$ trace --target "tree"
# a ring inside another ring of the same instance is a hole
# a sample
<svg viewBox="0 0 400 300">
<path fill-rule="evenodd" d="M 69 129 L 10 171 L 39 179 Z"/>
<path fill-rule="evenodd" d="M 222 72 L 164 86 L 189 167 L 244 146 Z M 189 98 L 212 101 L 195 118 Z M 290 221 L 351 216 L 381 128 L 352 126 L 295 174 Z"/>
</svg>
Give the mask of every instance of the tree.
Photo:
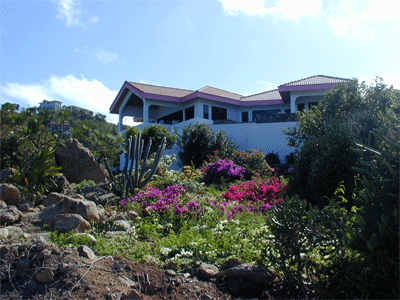
<svg viewBox="0 0 400 300">
<path fill-rule="evenodd" d="M 293 195 L 297 194 L 302 198 L 313 204 L 322 206 L 328 203 L 328 198 L 331 198 L 339 183 L 343 182 L 347 193 L 345 197 L 350 199 L 354 186 L 354 176 L 358 173 L 351 168 L 356 165 L 361 157 L 351 149 L 355 146 L 355 142 L 369 144 L 373 148 L 376 144 L 375 138 L 370 133 L 375 128 L 387 128 L 388 124 L 384 116 L 390 112 L 399 113 L 400 101 L 400 92 L 386 86 L 377 78 L 374 86 L 367 86 L 363 83 L 358 85 L 357 80 L 353 80 L 347 85 L 340 85 L 335 89 L 327 92 L 324 98 L 319 104 L 308 111 L 297 113 L 298 127 L 291 128 L 285 132 L 289 140 L 289 145 L 296 148 L 296 154 L 295 171 L 289 183 L 288 194 Z"/>
<path fill-rule="evenodd" d="M 179 155 L 183 165 L 190 165 L 193 163 L 196 168 L 202 165 L 207 158 L 207 156 L 212 154 L 214 151 L 218 151 L 221 157 L 226 157 L 231 155 L 235 149 L 232 143 L 228 139 L 225 132 L 221 131 L 213 132 L 210 127 L 204 124 L 191 124 L 183 128 L 182 135 L 178 137 L 178 143 L 182 149 Z"/>
</svg>

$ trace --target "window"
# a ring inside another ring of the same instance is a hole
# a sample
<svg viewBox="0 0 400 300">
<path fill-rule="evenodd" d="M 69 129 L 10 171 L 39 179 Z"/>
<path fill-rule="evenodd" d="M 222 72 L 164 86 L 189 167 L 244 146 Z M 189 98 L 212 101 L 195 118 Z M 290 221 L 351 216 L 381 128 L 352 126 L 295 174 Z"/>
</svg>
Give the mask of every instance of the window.
<svg viewBox="0 0 400 300">
<path fill-rule="evenodd" d="M 303 111 L 305 108 L 305 104 L 303 103 L 298 103 L 297 108 L 298 111 Z"/>
<path fill-rule="evenodd" d="M 249 120 L 249 115 L 247 111 L 246 112 L 242 112 L 242 121 L 243 123 L 247 123 Z"/>
<path fill-rule="evenodd" d="M 207 105 L 203 105 L 203 118 L 205 119 L 209 119 L 209 106 Z"/>
<path fill-rule="evenodd" d="M 227 120 L 227 109 L 219 107 L 212 106 L 212 120 Z"/>
<path fill-rule="evenodd" d="M 274 116 L 276 116 L 280 110 L 281 109 L 275 109 L 273 110 L 259 110 L 253 111 L 253 122 L 262 123 L 268 123 L 273 121 Z"/>
<path fill-rule="evenodd" d="M 194 117 L 194 106 L 192 106 L 190 107 L 185 109 L 185 120 L 193 119 Z"/>
</svg>

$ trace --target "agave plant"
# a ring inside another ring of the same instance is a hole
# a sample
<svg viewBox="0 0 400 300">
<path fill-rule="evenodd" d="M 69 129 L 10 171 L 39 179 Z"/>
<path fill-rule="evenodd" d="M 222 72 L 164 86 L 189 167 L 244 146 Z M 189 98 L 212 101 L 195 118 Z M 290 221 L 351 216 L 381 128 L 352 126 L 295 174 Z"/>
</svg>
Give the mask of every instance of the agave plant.
<svg viewBox="0 0 400 300">
<path fill-rule="evenodd" d="M 133 193 L 135 189 L 144 187 L 151 179 L 155 173 L 160 162 L 161 158 L 166 146 L 166 137 L 163 138 L 158 148 L 151 168 L 148 171 L 147 165 L 152 142 L 150 139 L 143 155 L 144 142 L 141 138 L 141 134 L 140 131 L 137 135 L 129 137 L 127 147 L 123 172 L 121 188 L 118 192 L 122 196 L 129 193 Z M 106 166 L 111 176 L 111 180 L 115 183 L 115 181 L 112 175 L 106 159 Z"/>
</svg>

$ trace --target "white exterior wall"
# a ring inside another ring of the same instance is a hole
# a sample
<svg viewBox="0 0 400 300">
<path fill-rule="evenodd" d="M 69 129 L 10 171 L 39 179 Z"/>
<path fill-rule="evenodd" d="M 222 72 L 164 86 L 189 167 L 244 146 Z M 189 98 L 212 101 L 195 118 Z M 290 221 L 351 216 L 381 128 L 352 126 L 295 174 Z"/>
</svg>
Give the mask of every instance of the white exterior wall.
<svg viewBox="0 0 400 300">
<path fill-rule="evenodd" d="M 290 92 L 290 96 L 291 112 L 294 113 L 297 111 L 297 106 L 298 102 L 296 101 L 298 97 L 317 96 L 322 96 L 325 94 L 326 90 L 310 90 L 308 91 L 294 91 Z M 305 101 L 300 103 L 306 103 L 306 107 L 308 105 L 308 101 Z M 315 101 L 311 101 L 309 102 L 313 102 Z"/>
</svg>

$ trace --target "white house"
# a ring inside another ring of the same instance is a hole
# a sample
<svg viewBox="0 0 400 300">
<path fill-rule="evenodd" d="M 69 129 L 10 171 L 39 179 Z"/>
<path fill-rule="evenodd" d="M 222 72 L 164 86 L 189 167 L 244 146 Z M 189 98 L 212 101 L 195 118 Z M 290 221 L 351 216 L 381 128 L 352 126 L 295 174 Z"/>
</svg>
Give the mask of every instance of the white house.
<svg viewBox="0 0 400 300">
<path fill-rule="evenodd" d="M 169 128 L 173 126 L 178 130 L 189 124 L 202 123 L 209 125 L 211 129 L 225 131 L 229 139 L 239 145 L 239 150 L 257 149 L 262 148 L 263 152 L 268 153 L 273 152 L 278 154 L 281 160 L 293 150 L 287 144 L 287 141 L 281 130 L 295 125 L 295 111 L 307 109 L 322 99 L 326 91 L 334 88 L 337 84 L 349 82 L 349 79 L 318 75 L 280 85 L 277 89 L 248 96 L 244 96 L 208 86 L 195 91 L 144 84 L 125 81 L 117 96 L 110 107 L 110 113 L 119 115 L 119 132 L 122 132 L 123 117 L 132 117 L 136 120 L 142 120 L 141 127 L 157 123 L 162 124 Z"/>
<path fill-rule="evenodd" d="M 61 106 L 62 102 L 60 101 L 54 100 L 50 101 L 48 100 L 44 100 L 40 103 L 39 108 L 42 108 L 50 110 L 56 110 L 61 109 Z"/>
</svg>

